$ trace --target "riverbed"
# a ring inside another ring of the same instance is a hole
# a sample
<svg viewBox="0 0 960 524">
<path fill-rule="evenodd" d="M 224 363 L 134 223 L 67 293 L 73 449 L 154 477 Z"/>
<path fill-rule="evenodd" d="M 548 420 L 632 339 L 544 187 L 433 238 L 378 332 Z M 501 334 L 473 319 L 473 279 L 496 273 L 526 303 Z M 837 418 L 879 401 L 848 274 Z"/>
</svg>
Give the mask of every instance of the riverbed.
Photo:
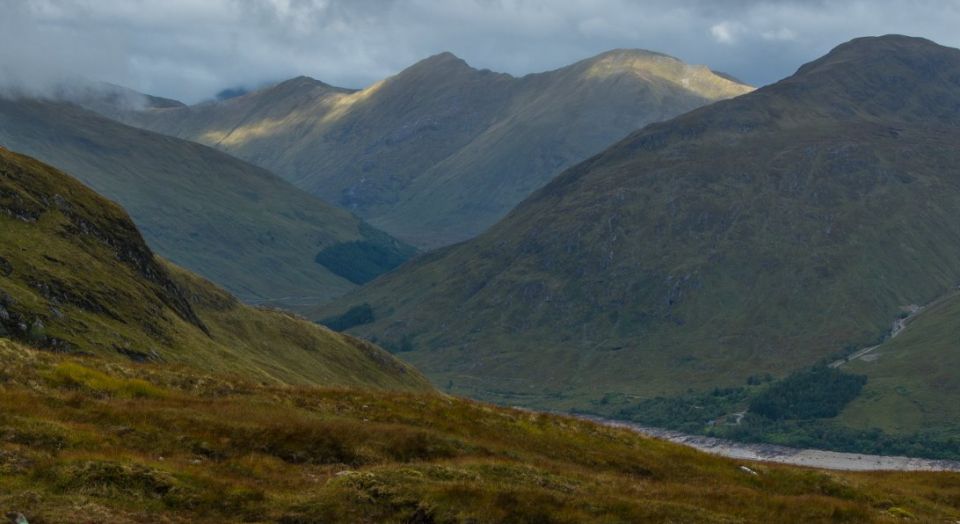
<svg viewBox="0 0 960 524">
<path fill-rule="evenodd" d="M 626 428 L 647 436 L 691 447 L 704 452 L 735 459 L 769 462 L 824 469 L 851 471 L 960 471 L 960 462 L 956 461 L 928 459 L 897 456 L 887 456 L 793 448 L 780 445 L 744 443 L 698 435 L 692 435 L 670 430 L 648 427 L 633 423 L 589 417 L 589 419 L 608 426 Z"/>
</svg>

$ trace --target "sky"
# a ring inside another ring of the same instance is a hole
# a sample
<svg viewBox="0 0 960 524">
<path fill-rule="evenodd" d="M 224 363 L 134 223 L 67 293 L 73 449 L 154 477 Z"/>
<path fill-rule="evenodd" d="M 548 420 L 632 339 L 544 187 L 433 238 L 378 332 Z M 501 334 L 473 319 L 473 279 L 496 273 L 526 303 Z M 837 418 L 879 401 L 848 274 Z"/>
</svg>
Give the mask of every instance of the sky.
<svg viewBox="0 0 960 524">
<path fill-rule="evenodd" d="M 960 47 L 960 0 L 882 0 L 860 1 L 816 0 L 195 0 L 0 0 L 0 87 L 40 92 L 76 78 L 124 85 L 140 91 L 192 103 L 208 99 L 224 88 L 253 88 L 302 74 L 342 87 L 361 88 L 438 52 L 451 51 L 475 67 L 519 75 L 554 69 L 613 48 L 641 48 L 670 54 L 690 63 L 703 64 L 757 86 L 779 80 L 838 44 L 858 36 L 898 33 L 925 37 L 951 47 Z"/>
</svg>

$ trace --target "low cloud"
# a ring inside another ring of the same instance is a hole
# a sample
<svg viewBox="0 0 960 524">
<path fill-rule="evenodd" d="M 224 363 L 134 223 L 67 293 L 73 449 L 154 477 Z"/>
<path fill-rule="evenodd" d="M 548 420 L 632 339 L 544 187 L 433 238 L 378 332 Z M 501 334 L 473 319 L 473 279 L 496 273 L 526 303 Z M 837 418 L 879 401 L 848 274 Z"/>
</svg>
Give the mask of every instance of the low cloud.
<svg viewBox="0 0 960 524">
<path fill-rule="evenodd" d="M 362 87 L 432 54 L 450 50 L 477 67 L 518 74 L 552 69 L 612 48 L 645 48 L 670 54 L 692 63 L 701 63 L 759 85 L 775 81 L 840 43 L 856 36 L 896 33 L 924 36 L 949 46 L 960 46 L 960 4 L 954 0 L 903 1 L 771 0 L 203 0 L 0 0 L 0 87 L 40 92 L 79 78 L 116 83 L 152 94 L 196 102 L 230 87 L 252 87 L 302 74 L 347 87 Z"/>
</svg>

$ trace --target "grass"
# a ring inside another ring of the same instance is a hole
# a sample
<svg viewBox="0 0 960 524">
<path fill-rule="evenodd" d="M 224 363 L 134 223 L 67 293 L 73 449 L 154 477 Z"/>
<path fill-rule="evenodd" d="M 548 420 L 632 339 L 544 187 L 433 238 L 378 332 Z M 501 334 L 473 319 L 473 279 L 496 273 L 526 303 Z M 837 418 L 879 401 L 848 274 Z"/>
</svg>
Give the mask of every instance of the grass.
<svg viewBox="0 0 960 524">
<path fill-rule="evenodd" d="M 143 380 L 135 379 L 116 378 L 93 369 L 88 368 L 74 362 L 63 362 L 54 367 L 45 378 L 53 385 L 62 388 L 76 388 L 120 398 L 160 398 L 166 395 L 164 391 Z"/>
<path fill-rule="evenodd" d="M 909 323 L 907 328 L 897 337 L 884 343 L 870 354 L 868 359 L 859 359 L 846 364 L 843 368 L 869 377 L 862 394 L 842 412 L 839 421 L 845 425 L 859 429 L 878 428 L 894 434 L 909 434 L 919 429 L 955 434 L 960 420 L 960 405 L 951 400 L 960 393 L 960 383 L 954 372 L 960 364 L 960 295 L 953 293 L 934 304 Z"/>
<path fill-rule="evenodd" d="M 0 338 L 0 507 L 24 513 L 31 522 L 50 523 L 84 520 L 118 522 L 277 522 L 292 523 L 421 522 L 425 523 L 724 522 L 895 522 L 910 514 L 922 522 L 960 519 L 960 475 L 931 473 L 839 473 L 763 464 L 748 464 L 758 475 L 745 474 L 740 463 L 580 420 L 511 409 L 440 395 L 264 385 L 163 364 L 120 363 L 93 357 L 78 358 L 34 350 Z M 141 396 L 104 393 L 135 381 L 145 382 L 165 394 Z"/>
</svg>

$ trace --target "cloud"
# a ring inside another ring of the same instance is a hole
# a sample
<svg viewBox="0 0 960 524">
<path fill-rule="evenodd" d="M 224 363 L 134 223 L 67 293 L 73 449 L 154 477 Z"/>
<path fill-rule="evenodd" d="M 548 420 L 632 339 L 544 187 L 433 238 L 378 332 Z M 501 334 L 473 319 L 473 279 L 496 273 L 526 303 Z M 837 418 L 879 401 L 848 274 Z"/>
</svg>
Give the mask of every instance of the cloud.
<svg viewBox="0 0 960 524">
<path fill-rule="evenodd" d="M 108 81 L 153 94 L 196 102 L 229 87 L 252 87 L 302 74 L 347 87 L 362 87 L 440 51 L 451 51 L 478 67 L 519 74 L 552 69 L 612 48 L 643 48 L 667 53 L 692 63 L 701 63 L 756 84 L 771 83 L 851 37 L 874 34 L 901 33 L 927 37 L 947 45 L 960 46 L 960 2 L 949 0 L 324 0 L 0 0 L 0 86 L 39 90 L 45 86 L 77 78 Z"/>
<path fill-rule="evenodd" d="M 743 30 L 739 25 L 727 22 L 721 22 L 710 27 L 710 33 L 717 42 L 723 44 L 734 44 L 737 38 L 737 34 Z"/>
</svg>

